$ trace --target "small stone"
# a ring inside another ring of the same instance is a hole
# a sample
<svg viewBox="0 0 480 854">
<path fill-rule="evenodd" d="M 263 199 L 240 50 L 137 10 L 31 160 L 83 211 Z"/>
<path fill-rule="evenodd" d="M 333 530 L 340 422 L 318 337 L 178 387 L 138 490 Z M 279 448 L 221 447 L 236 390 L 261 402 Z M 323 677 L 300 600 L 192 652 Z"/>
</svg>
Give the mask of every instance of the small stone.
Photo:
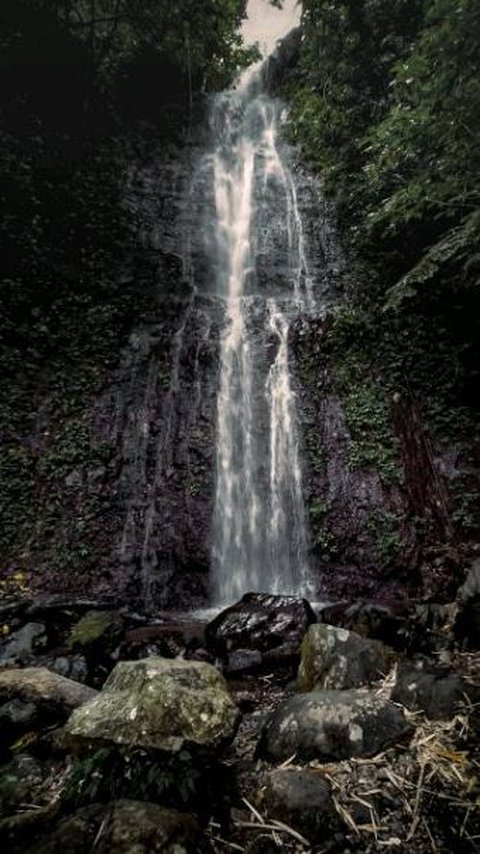
<svg viewBox="0 0 480 854">
<path fill-rule="evenodd" d="M 0 705 L 0 729 L 3 745 L 8 746 L 20 735 L 31 730 L 36 726 L 38 718 L 37 710 L 35 704 L 30 702 L 25 702 L 18 698 L 14 698 L 8 702 Z"/>
<path fill-rule="evenodd" d="M 323 841 L 338 829 L 339 823 L 333 804 L 329 783 L 318 770 L 300 769 L 286 769 L 278 769 L 270 773 L 267 779 L 265 791 L 265 802 L 268 816 L 287 823 L 313 842 Z"/>
<path fill-rule="evenodd" d="M 52 666 L 52 670 L 60 675 L 71 679 L 75 681 L 84 683 L 88 675 L 88 666 L 85 658 L 81 655 L 76 655 L 71 657 L 61 656 L 54 659 Z"/>
</svg>

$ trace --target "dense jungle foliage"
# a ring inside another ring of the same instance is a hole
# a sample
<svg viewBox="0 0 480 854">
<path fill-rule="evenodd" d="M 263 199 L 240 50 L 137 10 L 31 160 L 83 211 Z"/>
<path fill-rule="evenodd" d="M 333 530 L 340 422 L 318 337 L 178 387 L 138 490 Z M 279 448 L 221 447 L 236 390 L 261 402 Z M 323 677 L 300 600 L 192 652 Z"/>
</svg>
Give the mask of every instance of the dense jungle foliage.
<svg viewBox="0 0 480 854">
<path fill-rule="evenodd" d="M 330 337 L 332 352 L 338 356 L 344 395 L 373 384 L 387 404 L 402 399 L 426 429 L 427 441 L 456 445 L 470 474 L 468 487 L 460 478 L 451 488 L 459 493 L 451 509 L 458 522 L 472 533 L 478 529 L 478 426 L 480 347 L 480 197 L 478 181 L 480 162 L 480 6 L 474 0 L 307 0 L 303 4 L 303 37 L 298 64 L 284 91 L 291 103 L 291 133 L 311 166 L 324 176 L 328 193 L 334 199 L 346 248 L 358 264 L 350 282 L 348 302 L 339 313 Z M 375 422 L 375 406 L 372 401 L 370 422 Z"/>
</svg>

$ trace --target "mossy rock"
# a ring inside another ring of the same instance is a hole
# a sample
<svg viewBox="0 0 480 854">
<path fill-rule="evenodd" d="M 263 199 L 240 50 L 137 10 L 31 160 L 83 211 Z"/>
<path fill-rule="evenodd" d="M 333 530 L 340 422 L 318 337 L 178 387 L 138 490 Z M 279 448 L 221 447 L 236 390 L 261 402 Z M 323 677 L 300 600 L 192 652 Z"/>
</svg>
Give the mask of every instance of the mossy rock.
<svg viewBox="0 0 480 854">
<path fill-rule="evenodd" d="M 175 752 L 186 746 L 195 746 L 216 753 L 234 738 L 239 718 L 239 712 L 230 695 L 224 678 L 215 668 L 207 663 L 151 657 L 140 661 L 119 662 L 109 676 L 102 691 L 93 701 L 86 704 L 72 715 L 65 728 L 69 741 L 78 748 L 97 749 L 103 745 L 113 745 Z"/>
<path fill-rule="evenodd" d="M 73 651 L 89 651 L 101 649 L 107 652 L 112 651 L 117 645 L 123 633 L 124 625 L 122 617 L 116 612 L 92 610 L 86 613 L 71 630 L 67 643 L 68 647 Z"/>
<path fill-rule="evenodd" d="M 309 627 L 302 644 L 300 663 L 297 680 L 298 691 L 312 691 L 322 689 L 345 690 L 369 685 L 383 678 L 389 671 L 395 660 L 395 653 L 380 641 L 364 638 L 348 630 L 326 624 L 316 624 Z"/>
</svg>

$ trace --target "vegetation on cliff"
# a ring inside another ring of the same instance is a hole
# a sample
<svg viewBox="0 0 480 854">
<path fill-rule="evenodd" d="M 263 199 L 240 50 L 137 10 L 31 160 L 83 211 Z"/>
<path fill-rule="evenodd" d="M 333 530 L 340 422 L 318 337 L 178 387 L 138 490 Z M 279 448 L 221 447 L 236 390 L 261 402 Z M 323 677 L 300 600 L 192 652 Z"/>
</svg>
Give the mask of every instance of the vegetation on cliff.
<svg viewBox="0 0 480 854">
<path fill-rule="evenodd" d="M 476 535 L 480 518 L 475 510 L 479 488 L 478 384 L 480 327 L 479 269 L 480 203 L 478 184 L 480 129 L 480 8 L 473 0 L 344 0 L 304 0 L 303 37 L 298 64 L 283 89 L 291 104 L 290 131 L 311 167 L 324 176 L 327 191 L 335 202 L 344 240 L 356 267 L 346 300 L 327 336 L 340 391 L 354 401 L 368 387 L 377 389 L 370 420 L 375 432 L 378 407 L 390 409 L 392 428 L 408 447 L 412 432 L 419 434 L 429 462 L 447 446 L 456 450 L 455 477 L 450 477 L 447 500 L 436 475 L 419 465 L 406 481 L 435 479 L 429 500 L 423 495 L 412 507 L 417 528 L 436 518 L 434 537 L 452 538 L 452 521 L 461 537 Z M 358 418 L 350 425 L 355 432 Z"/>
<path fill-rule="evenodd" d="M 124 203 L 124 188 L 133 160 L 142 158 L 149 138 L 165 150 L 185 140 L 201 89 L 223 85 L 237 65 L 248 58 L 240 46 L 237 27 L 242 4 L 235 0 L 161 2 L 145 0 L 3 0 L 0 11 L 0 88 L 0 185 L 1 299 L 0 349 L 3 377 L 0 393 L 0 544 L 3 569 L 28 565 L 31 542 L 42 543 L 50 570 L 75 564 L 78 571 L 95 562 L 89 531 L 105 515 L 94 489 L 79 501 L 73 484 L 65 489 L 65 481 L 85 460 L 100 472 L 108 463 L 108 449 L 90 441 L 91 400 L 104 383 L 135 321 L 144 312 L 148 297 L 125 272 L 132 249 L 132 229 Z"/>
</svg>

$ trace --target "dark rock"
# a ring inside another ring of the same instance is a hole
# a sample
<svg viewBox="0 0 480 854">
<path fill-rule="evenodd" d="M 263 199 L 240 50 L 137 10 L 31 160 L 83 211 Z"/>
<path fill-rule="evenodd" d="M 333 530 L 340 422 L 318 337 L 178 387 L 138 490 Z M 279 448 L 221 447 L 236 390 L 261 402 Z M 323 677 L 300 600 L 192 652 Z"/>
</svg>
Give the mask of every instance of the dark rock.
<svg viewBox="0 0 480 854">
<path fill-rule="evenodd" d="M 19 754 L 3 769 L 0 779 L 0 815 L 7 815 L 15 811 L 22 804 L 37 803 L 39 790 L 41 790 L 46 772 L 44 766 L 39 761 L 29 754 Z"/>
<path fill-rule="evenodd" d="M 16 620 L 24 616 L 24 615 L 31 604 L 31 600 L 22 598 L 10 598 L 0 604 L 0 624 L 10 623 L 12 620 Z"/>
<path fill-rule="evenodd" d="M 348 630 L 324 624 L 317 624 L 310 627 L 302 643 L 300 664 L 298 673 L 297 686 L 300 691 L 308 691 L 322 689 L 344 689 L 362 687 L 380 679 L 387 674 L 394 660 L 395 653 L 379 641 L 364 638 Z"/>
<path fill-rule="evenodd" d="M 85 683 L 88 677 L 88 665 L 84 655 L 75 655 L 73 656 L 60 656 L 54 659 L 51 666 L 52 670 L 60 675 L 78 682 Z"/>
<path fill-rule="evenodd" d="M 464 583 L 459 589 L 457 594 L 458 610 L 454 627 L 454 634 L 457 641 L 463 649 L 480 649 L 480 559 L 475 559 Z"/>
<path fill-rule="evenodd" d="M 26 613 L 27 617 L 33 620 L 55 621 L 57 619 L 65 620 L 65 618 L 70 621 L 85 613 L 90 610 L 107 610 L 115 608 L 114 602 L 106 601 L 92 600 L 78 597 L 76 598 L 69 598 L 56 594 L 44 594 L 35 598 L 28 606 Z"/>
<path fill-rule="evenodd" d="M 34 729 L 38 721 L 38 716 L 37 709 L 34 703 L 23 701 L 17 697 L 8 702 L 0 705 L 0 731 L 3 743 L 6 746 L 10 745 L 19 735 Z"/>
<path fill-rule="evenodd" d="M 197 649 L 205 646 L 205 637 L 204 624 L 194 620 L 176 619 L 168 618 L 157 624 L 137 627 L 126 632 L 121 649 L 122 655 L 137 659 L 143 657 L 146 650 L 162 657 L 174 658 L 188 650 L 187 658 L 192 658 L 192 653 Z"/>
<path fill-rule="evenodd" d="M 360 600 L 352 602 L 344 602 L 322 608 L 318 615 L 319 622 L 341 627 L 365 637 L 381 641 L 396 650 L 412 655 L 418 653 L 430 654 L 446 648 L 452 643 L 451 623 L 452 619 L 452 605 L 442 605 L 434 603 L 414 603 L 407 601 L 393 601 L 389 602 Z"/>
<path fill-rule="evenodd" d="M 177 752 L 185 745 L 196 745 L 215 753 L 233 738 L 238 724 L 239 713 L 228 691 L 225 680 L 215 668 L 205 663 L 152 657 L 141 661 L 119 663 L 110 675 L 102 691 L 87 704 L 75 711 L 65 727 L 69 740 L 80 747 L 104 744 Z"/>
<path fill-rule="evenodd" d="M 282 848 L 276 844 L 272 836 L 262 833 L 249 843 L 245 849 L 245 854 L 281 854 Z"/>
<path fill-rule="evenodd" d="M 33 854 L 62 854 L 66 849 L 72 854 L 80 854 L 94 850 L 102 854 L 148 854 L 152 852 L 167 852 L 171 854 L 206 854 L 211 850 L 203 837 L 198 823 L 192 816 L 148 802 L 120 800 L 107 805 L 95 804 L 80 810 L 72 816 L 61 820 L 47 839 L 38 841 L 28 850 Z"/>
<path fill-rule="evenodd" d="M 469 684 L 460 674 L 437 667 L 423 661 L 413 662 L 406 661 L 399 665 L 396 682 L 392 694 L 392 699 L 411 710 L 422 711 L 431 719 L 449 719 L 455 716 L 462 708 L 476 702 L 480 699 L 480 688 Z"/>
<path fill-rule="evenodd" d="M 259 669 L 262 665 L 263 660 L 262 655 L 260 652 L 253 650 L 244 650 L 240 649 L 234 651 L 228 655 L 227 660 L 226 672 L 230 675 L 254 671 Z"/>
<path fill-rule="evenodd" d="M 0 662 L 5 663 L 27 661 L 34 653 L 45 649 L 47 642 L 47 638 L 45 626 L 41 623 L 29 622 L 11 636 L 5 645 L 0 651 Z"/>
<path fill-rule="evenodd" d="M 32 726 L 41 727 L 65 722 L 73 710 L 90 700 L 96 695 L 97 691 L 53 673 L 44 667 L 7 670 L 0 672 L 0 694 L 2 733 L 5 738 L 13 738 L 29 730 Z"/>
<path fill-rule="evenodd" d="M 320 772 L 308 769 L 296 770 L 298 769 L 276 769 L 268 775 L 265 790 L 265 801 L 268 816 L 287 823 L 313 842 L 322 842 L 339 828 L 339 821 L 331 797 L 330 785 Z"/>
<path fill-rule="evenodd" d="M 475 650 L 480 649 L 480 595 L 472 598 L 460 606 L 454 627 L 454 631 L 455 639 L 462 649 L 469 650 Z"/>
<path fill-rule="evenodd" d="M 410 606 L 406 603 L 388 603 L 360 600 L 352 602 L 342 602 L 323 607 L 318 613 L 318 621 L 344 628 L 361 636 L 381 641 L 397 650 L 405 650 L 409 643 L 411 631 L 409 620 L 409 612 Z"/>
<path fill-rule="evenodd" d="M 267 651 L 263 655 L 263 663 L 268 666 L 277 667 L 291 666 L 292 665 L 296 666 L 298 662 L 299 651 L 297 641 L 293 643 L 286 643 Z"/>
<path fill-rule="evenodd" d="M 309 625 L 315 621 L 315 614 L 306 599 L 284 596 L 277 596 L 259 593 L 248 593 L 239 602 L 223 611 L 206 627 L 207 648 L 214 654 L 222 657 L 236 650 L 253 650 L 264 653 L 287 644 L 299 653 L 301 642 Z"/>
<path fill-rule="evenodd" d="M 259 756 L 272 760 L 286 759 L 294 754 L 305 759 L 316 758 L 326 762 L 340 760 L 352 757 L 367 757 L 373 755 L 407 736 L 411 730 L 401 709 L 385 697 L 362 690 L 344 691 L 317 691 L 288 698 L 270 716 L 263 729 L 257 751 Z"/>
</svg>

